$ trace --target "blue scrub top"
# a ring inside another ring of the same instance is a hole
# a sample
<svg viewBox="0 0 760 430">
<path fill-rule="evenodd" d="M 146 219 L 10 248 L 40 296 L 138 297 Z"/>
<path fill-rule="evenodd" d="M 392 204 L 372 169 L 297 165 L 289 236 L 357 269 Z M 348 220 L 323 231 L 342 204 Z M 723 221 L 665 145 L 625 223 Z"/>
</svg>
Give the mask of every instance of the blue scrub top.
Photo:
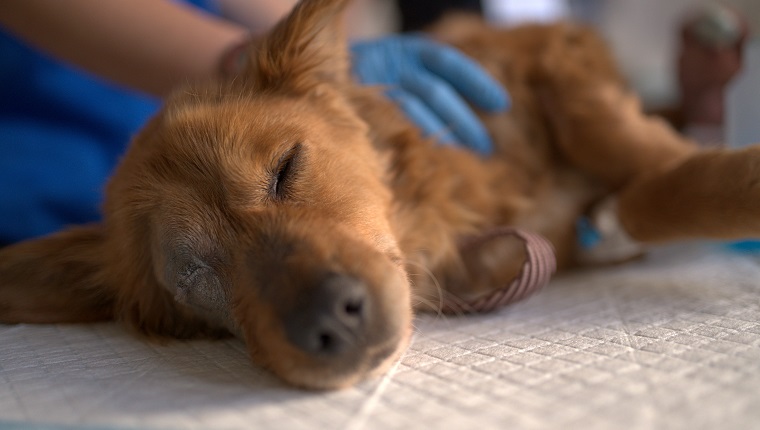
<svg viewBox="0 0 760 430">
<path fill-rule="evenodd" d="M 158 100 L 112 84 L 42 54 L 0 29 L 0 245 L 47 234 L 69 225 L 99 221 L 104 185 L 134 133 L 155 113 L 159 106 Z M 217 10 L 209 0 L 187 1 L 213 14 Z"/>
</svg>

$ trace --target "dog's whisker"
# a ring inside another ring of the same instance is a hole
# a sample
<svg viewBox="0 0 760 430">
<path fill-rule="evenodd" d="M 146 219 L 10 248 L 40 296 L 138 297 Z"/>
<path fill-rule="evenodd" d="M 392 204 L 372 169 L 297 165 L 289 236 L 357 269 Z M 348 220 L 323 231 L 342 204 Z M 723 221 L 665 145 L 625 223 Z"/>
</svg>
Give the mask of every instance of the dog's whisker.
<svg viewBox="0 0 760 430">
<path fill-rule="evenodd" d="M 445 291 L 437 278 L 431 270 L 422 264 L 409 259 L 405 259 L 404 263 L 421 269 L 423 273 L 427 275 L 430 279 L 434 288 L 435 293 L 437 293 L 436 297 L 428 299 L 419 294 L 414 294 L 414 299 L 430 308 L 435 310 L 436 314 L 436 318 L 445 318 L 445 314 L 443 312 Z"/>
<path fill-rule="evenodd" d="M 427 308 L 435 310 L 438 317 L 443 316 L 442 312 L 439 305 L 434 302 L 430 300 L 425 299 L 419 296 L 414 296 L 413 299 L 415 307 L 418 305 L 423 305 Z"/>
</svg>

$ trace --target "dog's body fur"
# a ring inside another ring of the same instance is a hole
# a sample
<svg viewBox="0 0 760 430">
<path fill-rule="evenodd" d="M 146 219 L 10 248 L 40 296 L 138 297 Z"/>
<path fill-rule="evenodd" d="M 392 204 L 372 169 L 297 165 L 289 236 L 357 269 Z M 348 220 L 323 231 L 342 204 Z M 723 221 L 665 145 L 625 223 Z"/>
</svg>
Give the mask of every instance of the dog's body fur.
<svg viewBox="0 0 760 430">
<path fill-rule="evenodd" d="M 325 388 L 344 386 L 381 370 L 401 351 L 410 333 L 412 308 L 435 309 L 443 295 L 469 300 L 506 285 L 521 269 L 525 253 L 519 243 L 507 237 L 462 254 L 461 240 L 505 224 L 542 233 L 554 244 L 561 269 L 575 265 L 575 221 L 597 202 L 615 192 L 620 224 L 637 241 L 654 242 L 702 237 L 728 239 L 760 235 L 760 149 L 702 151 L 655 118 L 646 117 L 624 85 L 602 42 L 587 30 L 567 24 L 496 31 L 463 19 L 441 23 L 436 33 L 474 57 L 508 88 L 515 105 L 508 113 L 482 116 L 497 146 L 493 157 L 484 159 L 461 149 L 438 146 L 422 137 L 377 90 L 360 87 L 351 81 L 338 18 L 346 0 L 305 0 L 270 36 L 252 47 L 249 68 L 233 81 L 202 84 L 176 93 L 134 141 L 108 187 L 103 224 L 74 229 L 0 250 L 0 321 L 45 323 L 120 320 L 148 335 L 187 338 L 234 333 L 246 341 L 254 361 L 299 386 Z"/>
</svg>

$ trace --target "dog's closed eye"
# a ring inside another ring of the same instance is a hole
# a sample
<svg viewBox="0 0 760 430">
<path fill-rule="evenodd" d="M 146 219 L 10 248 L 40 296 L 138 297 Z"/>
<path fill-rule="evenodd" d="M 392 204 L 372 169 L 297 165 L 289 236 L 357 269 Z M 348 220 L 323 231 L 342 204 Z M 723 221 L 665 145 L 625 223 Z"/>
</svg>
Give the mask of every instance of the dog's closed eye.
<svg viewBox="0 0 760 430">
<path fill-rule="evenodd" d="M 287 198 L 290 185 L 295 175 L 301 151 L 302 145 L 297 143 L 282 155 L 277 163 L 277 167 L 272 174 L 269 189 L 270 196 L 276 200 L 281 200 Z"/>
</svg>

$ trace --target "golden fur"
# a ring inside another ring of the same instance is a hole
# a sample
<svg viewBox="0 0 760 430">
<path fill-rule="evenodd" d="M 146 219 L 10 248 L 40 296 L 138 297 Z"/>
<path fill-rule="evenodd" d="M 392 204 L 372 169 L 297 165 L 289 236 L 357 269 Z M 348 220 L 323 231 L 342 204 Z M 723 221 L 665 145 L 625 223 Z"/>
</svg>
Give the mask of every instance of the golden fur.
<svg viewBox="0 0 760 430">
<path fill-rule="evenodd" d="M 438 146 L 426 139 L 375 89 L 364 88 L 351 81 L 340 19 L 346 0 L 305 0 L 268 37 L 251 45 L 248 69 L 234 80 L 198 84 L 179 89 L 135 139 L 108 185 L 103 221 L 0 250 L 0 322 L 86 322 L 115 319 L 151 337 L 189 338 L 235 334 L 245 340 L 253 360 L 290 383 L 309 388 L 339 388 L 381 371 L 402 351 L 410 335 L 413 309 L 436 309 L 443 294 L 469 300 L 505 285 L 519 272 L 524 256 L 520 244 L 509 237 L 462 255 L 459 246 L 463 239 L 506 224 L 542 233 L 554 243 L 561 270 L 576 264 L 575 220 L 607 195 L 617 194 L 619 219 L 631 237 L 646 243 L 699 237 L 729 239 L 760 234 L 760 148 L 701 151 L 658 119 L 646 116 L 623 83 L 603 43 L 591 31 L 568 23 L 499 31 L 462 17 L 444 21 L 432 32 L 471 55 L 508 88 L 514 102 L 510 112 L 483 116 L 496 144 L 495 156 L 486 159 L 462 149 Z M 293 343 L 315 319 L 314 303 L 336 294 L 348 283 L 360 295 L 361 321 L 345 351 L 312 353 Z"/>
</svg>

